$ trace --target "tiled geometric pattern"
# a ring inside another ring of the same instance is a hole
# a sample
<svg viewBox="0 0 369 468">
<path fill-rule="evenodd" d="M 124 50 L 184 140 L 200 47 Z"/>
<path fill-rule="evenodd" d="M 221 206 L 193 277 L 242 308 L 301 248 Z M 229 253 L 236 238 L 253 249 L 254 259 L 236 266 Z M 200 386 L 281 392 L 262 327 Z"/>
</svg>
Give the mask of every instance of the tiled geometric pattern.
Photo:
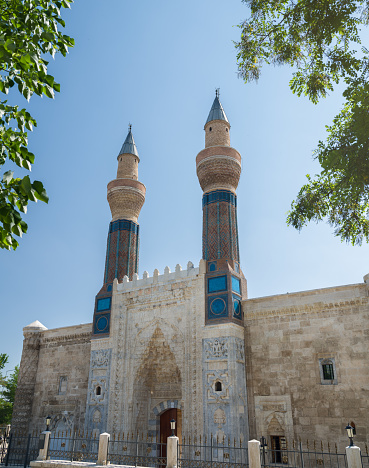
<svg viewBox="0 0 369 468">
<path fill-rule="evenodd" d="M 110 223 L 107 247 L 106 261 L 104 283 L 112 283 L 115 277 L 120 282 L 122 282 L 124 276 L 127 275 L 131 281 L 133 277 L 133 274 L 138 271 L 138 253 L 139 227 L 136 223 L 126 220 L 118 220 Z"/>
<path fill-rule="evenodd" d="M 211 192 L 203 194 L 203 199 L 202 201 L 203 207 L 209 204 L 218 202 L 223 201 L 231 202 L 234 206 L 237 206 L 237 199 L 236 195 L 231 192 L 227 190 L 216 190 Z"/>
<path fill-rule="evenodd" d="M 94 335 L 99 334 L 105 334 L 109 333 L 110 323 L 110 311 L 109 313 L 99 314 L 95 315 L 94 320 L 93 333 Z"/>
<path fill-rule="evenodd" d="M 225 294 L 223 295 L 209 296 L 208 299 L 208 319 L 216 319 L 229 316 L 228 315 L 228 296 L 229 295 Z"/>
<path fill-rule="evenodd" d="M 215 191 L 204 195 L 203 200 L 203 258 L 206 260 L 213 260 L 223 258 L 227 258 L 235 260 L 239 263 L 239 249 L 237 224 L 236 197 L 232 192 L 224 191 Z"/>
</svg>

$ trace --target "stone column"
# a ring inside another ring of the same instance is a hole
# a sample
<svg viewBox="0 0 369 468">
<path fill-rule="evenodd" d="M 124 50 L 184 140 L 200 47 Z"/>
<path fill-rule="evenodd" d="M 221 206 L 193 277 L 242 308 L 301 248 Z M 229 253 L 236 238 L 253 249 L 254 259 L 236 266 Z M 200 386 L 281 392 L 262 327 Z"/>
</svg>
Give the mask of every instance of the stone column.
<svg viewBox="0 0 369 468">
<path fill-rule="evenodd" d="M 39 455 L 37 459 L 37 461 L 43 461 L 47 460 L 48 456 L 49 444 L 50 440 L 50 436 L 51 432 L 49 431 L 44 431 L 40 436 L 40 443 L 43 438 L 43 447 L 41 448 L 39 448 Z"/>
<path fill-rule="evenodd" d="M 178 437 L 175 436 L 171 436 L 167 438 L 167 468 L 174 468 L 178 466 L 178 462 L 177 458 L 178 452 L 178 441 L 179 441 Z"/>
<path fill-rule="evenodd" d="M 249 468 L 261 468 L 260 453 L 260 442 L 254 439 L 255 440 L 248 441 L 248 450 L 249 464 Z"/>
<path fill-rule="evenodd" d="M 107 465 L 108 451 L 108 447 L 109 443 L 110 435 L 109 433 L 103 433 L 101 434 L 100 435 L 99 441 L 98 456 L 97 465 Z"/>
<path fill-rule="evenodd" d="M 346 452 L 347 462 L 348 468 L 362 468 L 361 453 L 361 449 L 357 446 L 349 446 L 347 447 L 346 448 Z"/>
</svg>

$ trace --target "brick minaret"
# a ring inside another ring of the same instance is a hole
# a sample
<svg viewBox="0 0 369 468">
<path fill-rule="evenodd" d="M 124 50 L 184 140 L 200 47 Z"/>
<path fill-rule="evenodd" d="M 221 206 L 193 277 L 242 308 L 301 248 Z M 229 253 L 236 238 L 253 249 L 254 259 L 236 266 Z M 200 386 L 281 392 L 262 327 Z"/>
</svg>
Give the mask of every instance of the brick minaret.
<svg viewBox="0 0 369 468">
<path fill-rule="evenodd" d="M 112 283 L 116 277 L 120 283 L 126 275 L 131 281 L 134 274 L 138 272 L 139 246 L 139 232 L 138 217 L 145 200 L 146 187 L 138 179 L 138 164 L 140 160 L 130 125 L 128 134 L 118 155 L 118 163 L 117 178 L 108 183 L 107 190 L 107 196 L 112 216 L 109 228 L 104 277 L 104 284 L 96 298 L 93 335 L 105 335 L 109 333 Z"/>
<path fill-rule="evenodd" d="M 113 180 L 108 184 L 107 191 L 107 198 L 109 203 L 112 216 L 112 220 L 110 224 L 107 247 L 104 283 L 112 283 L 115 277 L 120 283 L 126 274 L 131 281 L 134 273 L 138 273 L 138 252 L 139 232 L 138 217 L 145 200 L 146 187 L 138 180 L 138 169 L 139 157 L 130 126 L 129 131 L 118 157 L 118 163 L 117 178 Z"/>
<path fill-rule="evenodd" d="M 241 157 L 237 150 L 230 146 L 230 125 L 219 99 L 219 94 L 218 90 L 204 128 L 205 132 L 205 148 L 198 154 L 196 159 L 197 173 L 203 193 L 203 259 L 207 261 L 207 275 L 206 296 L 207 320 L 229 321 L 229 320 L 237 322 L 242 319 L 242 315 L 240 299 L 246 295 L 246 283 L 240 269 L 239 247 L 237 221 L 237 199 L 236 192 L 241 172 Z"/>
</svg>

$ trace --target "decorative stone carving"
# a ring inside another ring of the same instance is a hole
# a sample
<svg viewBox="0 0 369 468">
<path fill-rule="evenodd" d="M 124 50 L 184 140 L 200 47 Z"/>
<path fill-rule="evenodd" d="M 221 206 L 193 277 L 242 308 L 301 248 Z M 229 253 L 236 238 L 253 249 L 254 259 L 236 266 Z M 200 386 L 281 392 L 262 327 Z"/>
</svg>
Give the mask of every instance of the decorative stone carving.
<svg viewBox="0 0 369 468">
<path fill-rule="evenodd" d="M 89 399 L 89 403 L 90 405 L 94 405 L 103 403 L 106 397 L 106 380 L 107 379 L 104 378 L 100 379 L 94 379 L 91 381 L 91 385 Z"/>
<path fill-rule="evenodd" d="M 94 425 L 100 423 L 101 421 L 101 413 L 97 408 L 93 414 L 93 418 L 92 418 Z"/>
<path fill-rule="evenodd" d="M 217 426 L 220 430 L 221 429 L 222 425 L 226 424 L 226 415 L 223 409 L 219 408 L 214 412 L 214 422 Z"/>
<path fill-rule="evenodd" d="M 236 348 L 236 359 L 244 361 L 244 341 L 236 338 L 235 342 Z"/>
<path fill-rule="evenodd" d="M 228 338 L 216 338 L 214 339 L 204 339 L 204 346 L 206 359 L 228 359 Z"/>
<path fill-rule="evenodd" d="M 281 424 L 276 415 L 277 414 L 273 414 L 268 425 L 268 434 L 279 435 L 284 435 L 285 432 Z"/>
<path fill-rule="evenodd" d="M 91 368 L 93 368 L 108 367 L 110 354 L 110 350 L 108 349 L 104 349 L 106 350 L 100 349 L 102 350 L 95 351 L 91 353 Z"/>
<path fill-rule="evenodd" d="M 223 400 L 229 400 L 229 377 L 227 372 L 221 371 L 213 371 L 206 374 L 206 388 L 207 396 L 208 400 L 216 400 L 213 402 L 219 402 Z M 217 390 L 216 386 L 217 382 L 221 383 L 221 390 Z"/>
<path fill-rule="evenodd" d="M 73 417 L 74 416 L 67 411 L 64 411 L 52 417 L 51 421 L 50 426 L 51 431 L 72 431 L 73 429 L 74 422 Z"/>
</svg>

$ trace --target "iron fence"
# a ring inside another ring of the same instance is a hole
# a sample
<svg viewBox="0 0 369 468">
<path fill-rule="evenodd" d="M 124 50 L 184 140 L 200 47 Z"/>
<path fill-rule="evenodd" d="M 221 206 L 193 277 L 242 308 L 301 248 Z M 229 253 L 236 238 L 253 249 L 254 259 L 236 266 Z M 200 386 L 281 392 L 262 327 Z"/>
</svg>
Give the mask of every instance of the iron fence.
<svg viewBox="0 0 369 468">
<path fill-rule="evenodd" d="M 232 439 L 224 437 L 220 438 L 211 436 L 208 438 L 207 436 L 203 437 L 183 437 L 181 442 L 178 446 L 178 464 L 180 468 L 184 468 L 188 467 L 195 468 L 247 468 L 249 464 L 248 459 L 248 453 L 247 446 L 240 440 Z"/>
<path fill-rule="evenodd" d="M 36 459 L 38 455 L 39 445 L 39 437 L 36 433 L 30 434 L 15 433 L 11 432 L 8 436 L 5 435 L 1 437 L 0 448 L 0 464 L 7 466 L 10 465 L 27 467 L 31 461 Z"/>
<path fill-rule="evenodd" d="M 109 441 L 108 454 L 108 461 L 112 464 L 151 467 L 166 467 L 167 462 L 166 453 L 167 444 L 159 440 L 155 437 L 138 433 L 134 434 L 130 433 L 112 434 Z"/>
<path fill-rule="evenodd" d="M 369 445 L 365 444 L 364 451 L 362 447 L 361 450 L 361 454 L 362 464 L 363 468 L 369 468 L 369 459 L 368 446 Z"/>
<path fill-rule="evenodd" d="M 297 442 L 293 441 L 290 445 L 285 439 L 283 446 L 277 449 L 273 448 L 269 449 L 265 446 L 261 446 L 261 465 L 263 468 L 276 467 L 311 468 L 347 468 L 346 452 L 339 453 L 336 444 L 332 447 L 329 443 L 324 447 L 323 443 L 318 444 L 314 441 L 312 444 L 308 442 L 304 448 L 301 441 Z"/>
<path fill-rule="evenodd" d="M 48 458 L 55 460 L 62 460 L 79 461 L 97 463 L 99 438 L 95 432 L 77 432 L 67 431 L 65 432 L 58 432 L 51 434 L 48 454 Z"/>
</svg>

